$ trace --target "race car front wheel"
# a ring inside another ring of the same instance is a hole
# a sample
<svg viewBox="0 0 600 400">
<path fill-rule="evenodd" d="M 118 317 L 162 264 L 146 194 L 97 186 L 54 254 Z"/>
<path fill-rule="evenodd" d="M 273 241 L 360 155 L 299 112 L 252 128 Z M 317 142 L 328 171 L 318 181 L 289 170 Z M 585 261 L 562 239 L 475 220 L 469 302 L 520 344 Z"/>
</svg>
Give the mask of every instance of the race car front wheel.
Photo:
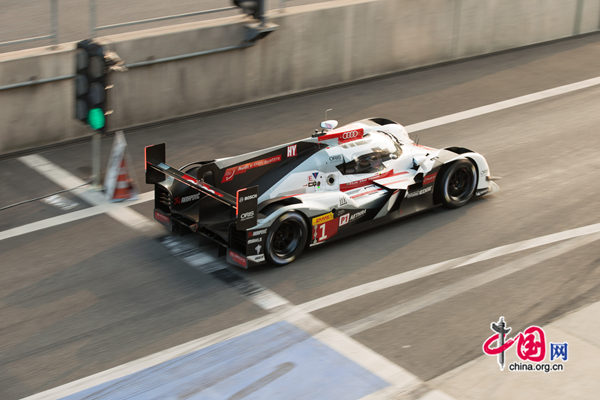
<svg viewBox="0 0 600 400">
<path fill-rule="evenodd" d="M 296 212 L 288 212 L 281 215 L 271 226 L 267 235 L 266 248 L 266 254 L 269 261 L 276 266 L 282 266 L 288 264 L 296 259 L 302 252 L 306 244 L 308 234 L 308 230 L 306 222 L 302 215 Z"/>
<path fill-rule="evenodd" d="M 443 205 L 448 208 L 457 208 L 462 206 L 468 202 L 474 194 L 477 182 L 477 172 L 475 166 L 470 161 L 462 159 L 451 164 L 443 173 L 442 180 L 440 181 Z"/>
</svg>

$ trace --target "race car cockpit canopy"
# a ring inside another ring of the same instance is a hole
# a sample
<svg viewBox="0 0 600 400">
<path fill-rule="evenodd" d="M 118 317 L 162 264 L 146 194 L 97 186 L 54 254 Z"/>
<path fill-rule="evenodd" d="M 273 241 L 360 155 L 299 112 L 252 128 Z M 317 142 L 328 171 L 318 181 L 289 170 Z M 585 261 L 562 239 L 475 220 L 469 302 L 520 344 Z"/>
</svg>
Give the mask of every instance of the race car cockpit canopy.
<svg viewBox="0 0 600 400">
<path fill-rule="evenodd" d="M 340 145 L 343 150 L 344 162 L 336 166 L 343 175 L 356 174 L 365 174 L 378 172 L 386 168 L 384 162 L 392 159 L 396 159 L 401 155 L 402 151 L 401 146 L 387 134 L 383 132 L 371 132 L 362 139 Z"/>
</svg>

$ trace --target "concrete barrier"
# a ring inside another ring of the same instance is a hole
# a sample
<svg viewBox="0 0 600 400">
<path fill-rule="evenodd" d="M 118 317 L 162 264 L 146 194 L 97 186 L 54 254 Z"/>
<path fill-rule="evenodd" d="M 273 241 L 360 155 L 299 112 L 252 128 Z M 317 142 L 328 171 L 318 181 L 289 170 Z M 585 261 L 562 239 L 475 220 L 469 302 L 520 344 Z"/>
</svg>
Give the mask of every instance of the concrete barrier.
<svg viewBox="0 0 600 400">
<path fill-rule="evenodd" d="M 111 76 L 115 86 L 108 97 L 115 113 L 109 119 L 109 129 L 118 129 L 220 108 L 338 84 L 378 75 L 537 43 L 595 31 L 600 28 L 600 0 L 338 0 L 310 5 L 286 8 L 284 12 L 270 14 L 270 20 L 279 25 L 278 30 L 252 47 L 135 68 Z M 86 128 L 73 119 L 73 80 L 64 78 L 50 82 L 0 91 L 0 153 L 77 137 L 90 133 Z M 103 37 L 103 41 L 129 64 L 239 44 L 243 39 L 246 20 L 239 16 Z M 74 43 L 68 43 L 52 48 L 43 48 L 0 54 L 0 87 L 22 82 L 73 75 Z"/>
</svg>

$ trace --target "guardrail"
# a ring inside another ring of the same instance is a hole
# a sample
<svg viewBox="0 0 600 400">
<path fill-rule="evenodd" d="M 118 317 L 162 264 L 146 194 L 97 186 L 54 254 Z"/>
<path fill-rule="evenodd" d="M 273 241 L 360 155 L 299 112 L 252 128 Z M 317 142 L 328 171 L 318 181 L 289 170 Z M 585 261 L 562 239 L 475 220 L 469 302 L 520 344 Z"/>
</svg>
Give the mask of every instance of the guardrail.
<svg viewBox="0 0 600 400">
<path fill-rule="evenodd" d="M 96 0 L 90 0 L 90 32 L 92 37 L 94 37 L 98 31 L 107 30 L 117 28 L 149 23 L 195 16 L 228 11 L 236 9 L 238 8 L 234 6 L 225 7 L 186 13 L 184 13 L 158 17 L 113 24 L 98 26 L 96 24 L 97 19 L 96 6 Z"/>
<path fill-rule="evenodd" d="M 0 47 L 3 46 L 19 44 L 24 43 L 46 39 L 53 39 L 53 44 L 58 44 L 58 0 L 50 0 L 50 17 L 51 33 L 45 35 L 25 38 L 8 41 L 0 42 Z"/>
<path fill-rule="evenodd" d="M 202 15 L 213 14 L 235 10 L 238 8 L 232 5 L 211 9 L 170 15 L 138 20 L 129 21 L 121 23 L 101 25 L 97 25 L 98 15 L 97 11 L 98 9 L 96 0 L 89 0 L 89 16 L 90 26 L 89 30 L 91 37 L 96 37 L 99 32 L 112 29 L 138 25 L 198 16 Z M 59 23 L 58 25 L 59 17 L 58 0 L 48 0 L 50 5 L 50 12 L 49 16 L 50 24 L 50 33 L 38 36 L 34 36 L 18 39 L 0 42 L 0 48 L 6 46 L 17 45 L 25 43 L 51 39 L 53 45 L 59 44 Z M 279 0 L 277 8 L 282 9 L 286 7 L 286 3 L 294 0 Z M 227 3 L 232 4 L 230 0 L 223 0 L 223 4 Z"/>
</svg>

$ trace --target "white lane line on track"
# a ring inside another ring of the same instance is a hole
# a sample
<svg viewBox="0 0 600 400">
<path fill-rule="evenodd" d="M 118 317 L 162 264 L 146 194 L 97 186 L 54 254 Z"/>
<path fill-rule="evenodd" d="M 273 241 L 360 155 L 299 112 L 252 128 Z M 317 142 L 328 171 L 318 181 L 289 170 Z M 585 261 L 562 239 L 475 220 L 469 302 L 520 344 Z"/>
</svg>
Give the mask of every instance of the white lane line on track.
<svg viewBox="0 0 600 400">
<path fill-rule="evenodd" d="M 600 77 L 585 80 L 506 100 L 421 122 L 406 126 L 408 132 L 414 132 L 479 116 L 508 108 L 591 87 L 600 84 Z M 39 155 L 33 155 L 19 158 L 24 163 L 65 188 L 71 188 L 83 183 L 81 179 L 77 178 L 49 162 Z M 71 216 L 67 214 L 43 221 L 41 225 L 34 223 L 0 232 L 0 240 L 1 240 L 73 221 L 80 218 L 86 218 L 97 214 L 80 213 Z M 142 193 L 138 202 L 125 205 L 130 205 L 152 200 L 153 192 Z M 99 199 L 98 194 L 88 201 L 93 204 L 98 204 Z M 136 216 L 130 216 L 128 220 L 133 221 Z M 76 194 L 84 192 L 84 190 L 79 189 Z M 125 218 L 125 216 L 117 216 L 114 218 Z M 145 225 L 142 221 L 139 228 Z"/>
<path fill-rule="evenodd" d="M 600 84 L 600 77 L 593 78 L 549 89 L 510 99 L 498 102 L 464 111 L 436 118 L 406 126 L 408 133 L 427 129 L 479 116 L 513 107 L 560 95 L 595 86 Z"/>
<path fill-rule="evenodd" d="M 542 250 L 478 274 L 470 276 L 459 281 L 448 285 L 411 300 L 406 301 L 338 328 L 349 336 L 353 336 L 367 330 L 428 307 L 489 283 L 561 255 L 593 242 L 600 240 L 600 234 L 596 233 L 588 236 L 575 238 Z"/>
<path fill-rule="evenodd" d="M 129 208 L 122 206 L 107 206 L 113 204 L 106 200 L 102 193 L 88 190 L 84 188 L 80 188 L 73 191 L 73 193 L 87 202 L 96 206 L 106 207 L 104 212 L 113 218 L 127 226 L 140 231 L 147 231 L 152 229 L 156 224 L 148 218 Z M 85 182 L 64 169 L 49 161 L 43 157 L 37 154 L 19 157 L 20 161 L 48 179 L 60 186 L 67 189 L 83 185 Z M 139 197 L 146 201 L 153 199 L 152 192 L 146 192 Z M 139 199 L 137 202 L 122 203 L 126 206 L 140 203 Z M 56 218 L 53 222 L 60 222 L 62 218 Z M 64 214 L 66 220 L 68 214 Z M 82 215 L 87 216 L 84 212 Z"/>
<path fill-rule="evenodd" d="M 600 223 L 598 223 L 521 241 L 441 262 L 418 268 L 336 292 L 297 306 L 307 312 L 311 312 L 378 291 L 436 274 L 440 272 L 468 265 L 506 255 L 582 236 L 600 233 Z"/>
<path fill-rule="evenodd" d="M 118 203 L 107 203 L 68 213 L 30 223 L 6 230 L 0 232 L 0 241 L 14 237 L 49 228 L 76 221 L 82 219 L 106 213 L 110 211 L 114 211 L 151 200 L 155 196 L 151 191 L 143 194 L 136 200 Z"/>
</svg>

